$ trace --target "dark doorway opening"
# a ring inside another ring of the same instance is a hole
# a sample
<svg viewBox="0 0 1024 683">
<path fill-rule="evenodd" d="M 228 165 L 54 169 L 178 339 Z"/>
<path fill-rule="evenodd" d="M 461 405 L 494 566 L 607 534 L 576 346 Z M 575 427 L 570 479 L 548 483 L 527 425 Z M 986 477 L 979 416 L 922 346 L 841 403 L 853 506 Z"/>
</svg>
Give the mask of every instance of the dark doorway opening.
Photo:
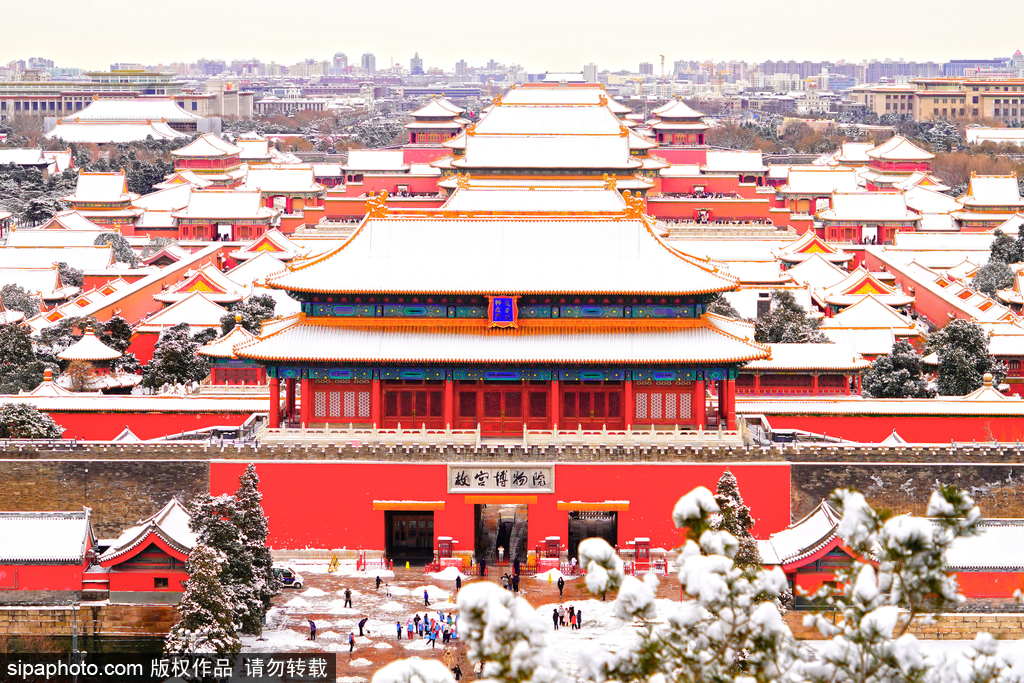
<svg viewBox="0 0 1024 683">
<path fill-rule="evenodd" d="M 617 546 L 617 511 L 570 511 L 568 522 L 569 527 L 568 536 L 568 554 L 570 558 L 578 557 L 578 546 L 582 540 L 595 537 L 602 538 L 612 546 Z"/>
<path fill-rule="evenodd" d="M 527 555 L 528 505 L 510 505 L 479 504 L 475 506 L 475 550 L 477 561 L 485 561 L 489 565 L 502 564 L 510 564 L 517 555 L 524 566 Z"/>
<path fill-rule="evenodd" d="M 415 564 L 427 564 L 433 561 L 434 547 L 434 511 L 385 511 L 385 553 L 388 559 Z"/>
</svg>

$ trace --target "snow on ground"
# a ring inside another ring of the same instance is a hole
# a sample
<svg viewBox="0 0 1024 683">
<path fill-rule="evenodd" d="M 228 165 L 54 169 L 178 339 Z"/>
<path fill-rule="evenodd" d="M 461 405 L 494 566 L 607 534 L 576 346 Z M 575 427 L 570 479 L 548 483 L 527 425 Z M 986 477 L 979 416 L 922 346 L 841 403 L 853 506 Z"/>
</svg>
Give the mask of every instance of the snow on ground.
<svg viewBox="0 0 1024 683">
<path fill-rule="evenodd" d="M 326 592 L 320 589 L 313 587 L 311 587 L 301 593 L 300 595 L 310 598 L 317 597 L 321 597 L 327 594 Z"/>
<path fill-rule="evenodd" d="M 442 580 L 455 581 L 458 577 L 464 580 L 468 577 L 461 572 L 458 568 L 451 566 L 439 572 L 428 573 L 431 578 Z"/>
<path fill-rule="evenodd" d="M 377 649 L 392 649 L 393 646 L 391 644 L 384 642 L 378 642 L 374 644 L 373 643 L 373 647 Z"/>
<path fill-rule="evenodd" d="M 368 680 L 366 678 L 357 676 L 340 676 L 336 678 L 336 683 L 364 683 Z"/>
<path fill-rule="evenodd" d="M 557 569 L 551 569 L 543 573 L 536 574 L 534 578 L 539 580 L 556 582 L 560 578 L 567 578 Z"/>
<path fill-rule="evenodd" d="M 355 667 L 362 667 L 371 665 L 372 662 L 370 660 L 363 658 L 360 658 L 350 661 L 348 665 Z"/>
<path fill-rule="evenodd" d="M 284 607 L 299 608 L 303 608 L 308 607 L 310 603 L 306 600 L 301 597 L 297 596 L 285 603 Z"/>
<path fill-rule="evenodd" d="M 406 607 L 399 603 L 395 601 L 389 601 L 379 606 L 379 609 L 390 612 L 398 612 L 402 611 L 406 609 Z"/>
<path fill-rule="evenodd" d="M 433 585 L 428 585 L 424 586 L 420 586 L 412 589 L 411 593 L 416 596 L 422 597 L 425 591 L 427 591 L 431 602 L 442 600 L 447 601 L 451 594 L 450 592 Z"/>
<path fill-rule="evenodd" d="M 322 560 L 300 560 L 290 560 L 289 565 L 293 567 L 301 574 L 333 574 L 339 576 L 355 578 L 374 578 L 379 576 L 383 579 L 394 577 L 394 571 L 385 569 L 374 569 L 366 571 L 356 571 L 356 560 L 339 560 L 337 572 L 329 572 L 330 563 Z"/>
</svg>

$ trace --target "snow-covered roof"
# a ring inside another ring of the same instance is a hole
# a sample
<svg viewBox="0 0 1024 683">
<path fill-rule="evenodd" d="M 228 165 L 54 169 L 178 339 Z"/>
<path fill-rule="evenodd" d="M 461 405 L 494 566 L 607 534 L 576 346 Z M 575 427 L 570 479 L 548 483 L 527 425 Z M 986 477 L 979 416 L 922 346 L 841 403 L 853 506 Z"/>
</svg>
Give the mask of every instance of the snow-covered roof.
<svg viewBox="0 0 1024 683">
<path fill-rule="evenodd" d="M 91 524 L 91 510 L 84 507 L 82 511 L 48 512 L 0 512 L 0 564 L 41 563 L 56 564 L 83 564 L 89 547 L 96 545 Z"/>
<path fill-rule="evenodd" d="M 959 198 L 965 207 L 1009 206 L 1014 207 L 1024 207 L 1024 200 L 1020 197 L 1017 179 L 1015 174 L 1008 175 L 972 175 L 970 179 L 967 194 Z"/>
<path fill-rule="evenodd" d="M 889 354 L 896 340 L 894 330 L 890 328 L 830 328 L 822 327 L 821 330 L 824 335 L 835 344 L 841 344 L 851 349 L 862 356 L 875 356 Z"/>
<path fill-rule="evenodd" d="M 673 164 L 659 172 L 662 177 L 695 177 L 701 175 L 701 168 L 699 164 Z"/>
<path fill-rule="evenodd" d="M 1024 519 L 990 519 L 984 521 L 980 526 L 978 535 L 958 538 L 954 540 L 946 552 L 946 566 L 950 571 L 989 571 L 1000 572 L 1024 570 L 1024 558 L 1021 554 L 1021 549 L 1024 545 Z"/>
<path fill-rule="evenodd" d="M 825 196 L 836 192 L 851 193 L 861 192 L 855 170 L 842 168 L 828 168 L 790 167 L 787 183 L 778 190 L 782 194 L 807 194 Z"/>
<path fill-rule="evenodd" d="M 174 262 L 176 262 L 189 255 L 187 252 L 175 244 L 168 244 L 141 261 L 146 265 L 150 265 L 163 258 L 168 258 Z"/>
<path fill-rule="evenodd" d="M 104 229 L 94 223 L 92 229 L 88 230 L 56 229 L 33 229 L 25 228 L 15 229 L 8 233 L 6 245 L 10 247 L 86 247 L 93 246 L 97 237 L 106 234 L 111 234 L 115 231 L 108 229 Z"/>
<path fill-rule="evenodd" d="M 922 213 L 931 213 L 946 214 L 964 208 L 958 199 L 924 186 L 918 185 L 908 189 L 904 193 L 905 200 L 908 207 Z"/>
<path fill-rule="evenodd" d="M 517 187 L 501 188 L 494 187 L 480 188 L 457 188 L 439 209 L 443 212 L 448 211 L 463 213 L 499 213 L 509 215 L 536 214 L 622 214 L 627 208 L 622 196 L 617 190 L 600 188 L 552 188 L 548 187 L 532 188 Z"/>
<path fill-rule="evenodd" d="M 193 292 L 184 298 L 173 304 L 152 314 L 137 326 L 136 331 L 141 332 L 158 332 L 163 329 L 182 323 L 188 323 L 193 329 L 200 329 L 220 326 L 220 319 L 227 313 L 227 309 L 210 300 L 201 292 Z"/>
<path fill-rule="evenodd" d="M 857 142 L 847 141 L 842 143 L 841 149 L 834 157 L 837 162 L 841 164 L 848 164 L 857 165 L 869 163 L 870 158 L 866 153 L 875 147 L 874 143 L 866 142 Z"/>
<path fill-rule="evenodd" d="M 64 151 L 44 151 L 43 155 L 50 163 L 49 173 L 61 173 L 69 169 L 74 167 L 74 163 L 73 156 L 70 150 Z"/>
<path fill-rule="evenodd" d="M 236 324 L 228 333 L 208 343 L 197 350 L 198 354 L 210 357 L 221 358 L 237 358 L 234 351 L 234 347 L 239 344 L 253 340 L 256 337 L 250 333 L 238 322 L 236 317 Z"/>
<path fill-rule="evenodd" d="M 139 195 L 134 195 L 128 191 L 126 177 L 124 172 L 79 172 L 75 191 L 72 195 L 64 197 L 64 201 L 73 203 L 78 202 L 102 202 L 119 203 L 137 199 Z"/>
<path fill-rule="evenodd" d="M 184 280 L 153 296 L 154 300 L 166 303 L 171 303 L 181 301 L 193 293 L 200 292 L 211 301 L 222 304 L 235 303 L 242 300 L 244 293 L 244 288 L 230 279 L 213 264 L 208 263 L 195 272 L 188 275 Z"/>
<path fill-rule="evenodd" d="M 153 98 L 109 99 L 105 98 L 96 100 L 81 110 L 64 117 L 63 121 L 90 122 L 160 121 L 193 124 L 203 118 L 187 111 L 170 98 Z"/>
<path fill-rule="evenodd" d="M 52 370 L 45 367 L 43 380 L 40 384 L 28 391 L 23 390 L 19 391 L 19 396 L 35 396 L 42 397 L 69 396 L 75 393 L 61 386 L 57 383 L 53 381 Z"/>
<path fill-rule="evenodd" d="M 823 549 L 837 539 L 837 530 L 841 516 L 823 499 L 810 514 L 781 531 L 771 535 L 768 540 L 758 540 L 758 548 L 765 565 L 783 565 L 792 563 L 809 556 Z"/>
<path fill-rule="evenodd" d="M 37 293 L 46 301 L 53 301 L 72 297 L 80 291 L 79 287 L 64 285 L 60 277 L 59 270 L 55 263 L 47 267 L 30 268 L 10 267 L 0 267 L 0 288 L 9 284 L 18 285 L 30 293 Z M 11 322 L 10 316 L 14 315 L 15 311 L 8 311 L 7 322 Z"/>
<path fill-rule="evenodd" d="M 65 210 L 57 213 L 37 229 L 42 230 L 72 230 L 86 232 L 90 231 L 94 232 L 99 231 L 110 231 L 93 222 L 87 217 L 77 211 L 71 210 Z"/>
<path fill-rule="evenodd" d="M 198 537 L 190 528 L 191 517 L 185 508 L 176 498 L 172 498 L 161 510 L 151 517 L 124 531 L 104 553 L 97 558 L 97 562 L 103 566 L 115 564 L 114 560 L 133 550 L 153 536 L 157 537 L 180 554 L 187 556 L 198 542 Z"/>
<path fill-rule="evenodd" d="M 628 114 L 632 110 L 609 96 L 601 84 L 589 84 L 584 86 L 562 87 L 547 85 L 540 86 L 532 84 L 530 85 L 514 85 L 502 98 L 502 105 L 562 105 L 566 106 L 599 104 L 603 96 L 607 100 L 607 107 L 617 114 Z"/>
<path fill-rule="evenodd" d="M 816 255 L 832 263 L 843 263 L 851 260 L 854 256 L 837 247 L 830 245 L 813 231 L 809 230 L 801 236 L 784 245 L 772 250 L 773 254 L 781 260 L 791 263 L 798 263 L 806 260 Z"/>
<path fill-rule="evenodd" d="M 903 294 L 880 280 L 872 273 L 861 266 L 853 271 L 842 281 L 830 287 L 816 291 L 815 296 L 827 303 L 839 306 L 849 306 L 861 301 L 866 296 L 872 295 L 879 301 L 891 306 L 901 306 L 913 303 L 915 297 Z"/>
<path fill-rule="evenodd" d="M 701 166 L 703 171 L 707 173 L 761 173 L 767 171 L 768 167 L 764 164 L 761 152 L 757 151 L 733 150 L 726 151 L 718 150 L 708 150 L 706 154 L 705 163 Z"/>
<path fill-rule="evenodd" d="M 344 166 L 344 170 L 356 172 L 401 172 L 409 170 L 404 160 L 404 152 L 399 150 L 360 149 L 358 150 L 349 150 L 348 161 Z"/>
<path fill-rule="evenodd" d="M 807 284 L 815 289 L 831 287 L 847 277 L 848 273 L 831 262 L 818 253 L 813 253 L 807 259 L 787 270 L 786 273 L 796 282 Z"/>
<path fill-rule="evenodd" d="M 155 183 L 152 187 L 158 190 L 163 190 L 185 186 L 189 186 L 200 189 L 208 187 L 215 183 L 211 180 L 212 174 L 205 174 L 202 176 L 190 170 L 180 170 L 165 176 L 165 180 L 159 183 Z"/>
<path fill-rule="evenodd" d="M 244 287 L 254 283 L 262 283 L 267 276 L 285 270 L 285 262 L 277 255 L 270 252 L 261 252 L 225 273 L 227 278 Z"/>
<path fill-rule="evenodd" d="M 171 151 L 171 156 L 186 158 L 218 158 L 234 156 L 241 154 L 242 148 L 224 140 L 211 133 L 204 133 L 184 147 Z"/>
<path fill-rule="evenodd" d="M 791 344 L 768 344 L 771 353 L 770 357 L 752 361 L 746 365 L 744 369 L 763 370 L 821 370 L 850 371 L 868 368 L 871 364 L 847 346 L 835 344 L 789 343 Z"/>
<path fill-rule="evenodd" d="M 683 102 L 678 100 L 670 100 L 669 102 L 655 109 L 651 110 L 651 114 L 657 117 L 664 119 L 695 118 L 699 119 L 703 117 L 703 113 L 695 110 Z"/>
<path fill-rule="evenodd" d="M 100 339 L 95 336 L 93 329 L 89 327 L 81 338 L 65 350 L 58 354 L 59 359 L 71 361 L 75 360 L 84 361 L 107 361 L 120 358 L 122 354 L 104 344 Z"/>
<path fill-rule="evenodd" d="M 620 135 L 622 125 L 620 120 L 605 107 L 595 106 L 529 106 L 505 106 L 495 107 L 474 126 L 474 135 Z"/>
<path fill-rule="evenodd" d="M 821 220 L 834 221 L 916 222 L 921 216 L 908 208 L 903 193 L 883 192 L 871 192 L 869 193 L 836 193 L 832 195 L 830 208 L 819 212 L 818 216 Z"/>
<path fill-rule="evenodd" d="M 878 146 L 867 151 L 866 155 L 872 159 L 891 161 L 931 161 L 935 156 L 911 142 L 903 136 L 896 135 Z"/>
<path fill-rule="evenodd" d="M 325 188 L 316 182 L 312 166 L 305 166 L 257 166 L 249 169 L 245 182 L 241 189 L 257 191 L 261 191 L 266 194 L 289 193 L 319 193 Z"/>
<path fill-rule="evenodd" d="M 5 165 L 12 164 L 20 166 L 41 166 L 48 165 L 49 161 L 45 158 L 40 148 L 14 148 L 0 147 L 0 166 Z"/>
<path fill-rule="evenodd" d="M 229 253 L 230 258 L 241 261 L 253 258 L 258 255 L 264 253 L 272 254 L 281 261 L 287 261 L 307 253 L 308 249 L 297 244 L 282 233 L 276 228 L 271 228 L 258 238 Z"/>
<path fill-rule="evenodd" d="M 148 137 L 157 141 L 190 137 L 189 135 L 175 130 L 163 122 L 123 122 L 119 123 L 95 122 L 86 122 L 78 123 L 61 120 L 44 136 L 49 139 L 59 139 L 65 142 L 82 144 L 87 143 L 100 144 L 111 143 L 122 144 L 145 141 Z"/>
<path fill-rule="evenodd" d="M 432 99 L 423 106 L 409 114 L 414 118 L 444 118 L 453 119 L 464 110 L 443 99 L 442 100 Z"/>
<path fill-rule="evenodd" d="M 546 326 L 528 329 L 483 332 L 477 329 L 454 328 L 387 329 L 380 326 L 345 327 L 298 323 L 256 340 L 234 347 L 238 357 L 258 359 L 287 359 L 301 362 L 499 362 L 508 364 L 546 362 L 593 364 L 620 362 L 671 363 L 704 362 L 735 362 L 764 357 L 768 350 L 748 339 L 739 339 L 718 328 L 715 319 L 699 319 L 690 326 L 642 327 L 630 324 L 598 330 L 582 330 L 571 325 L 561 328 Z"/>
<path fill-rule="evenodd" d="M 473 169 L 514 168 L 541 169 L 554 168 L 607 170 L 616 169 L 632 169 L 641 167 L 641 161 L 630 154 L 630 137 L 626 135 L 591 135 L 585 136 L 563 135 L 532 135 L 472 135 L 467 142 L 465 155 L 451 162 L 453 167 Z"/>
<path fill-rule="evenodd" d="M 148 210 L 165 211 L 171 211 L 180 210 L 188 206 L 189 200 L 193 190 L 193 186 L 185 183 L 178 183 L 142 196 L 133 201 L 134 206 Z"/>
<path fill-rule="evenodd" d="M 915 171 L 905 178 L 892 184 L 894 188 L 900 190 L 907 190 L 914 187 L 926 187 L 939 192 L 943 192 L 949 190 L 949 186 L 945 185 L 938 178 L 931 174 L 920 171 Z"/>
<path fill-rule="evenodd" d="M 0 247 L 0 269 L 17 268 L 52 268 L 54 263 L 65 262 L 70 266 L 82 270 L 106 270 L 114 264 L 111 245 L 98 246 L 33 247 L 6 246 Z"/>
<path fill-rule="evenodd" d="M 970 126 L 966 128 L 966 141 L 970 144 L 979 144 L 985 142 L 1021 144 L 1024 140 L 1024 129 L 1020 128 L 994 128 Z"/>
<path fill-rule="evenodd" d="M 241 149 L 240 158 L 244 161 L 269 161 L 271 157 L 268 140 L 262 137 L 252 137 L 240 136 L 235 141 L 235 145 Z"/>
<path fill-rule="evenodd" d="M 226 219 L 270 219 L 278 210 L 263 206 L 261 193 L 256 191 L 242 190 L 204 190 L 190 192 L 188 204 L 184 209 L 173 211 L 172 215 L 176 218 L 194 219 L 198 218 L 215 220 Z"/>
<path fill-rule="evenodd" d="M 844 309 L 830 318 L 825 318 L 822 322 L 822 328 L 884 328 L 897 330 L 904 334 L 917 334 L 914 322 L 880 300 L 875 294 L 869 293 L 856 303 Z"/>
<path fill-rule="evenodd" d="M 366 219 L 344 246 L 320 257 L 308 259 L 267 280 L 270 286 L 288 290 L 318 292 L 385 292 L 480 293 L 511 292 L 522 293 L 589 292 L 626 293 L 661 292 L 677 294 L 725 291 L 736 287 L 735 279 L 719 272 L 710 262 L 683 254 L 657 237 L 643 218 L 548 219 L 383 217 Z M 429 261 L 431 268 L 421 267 Z"/>
</svg>

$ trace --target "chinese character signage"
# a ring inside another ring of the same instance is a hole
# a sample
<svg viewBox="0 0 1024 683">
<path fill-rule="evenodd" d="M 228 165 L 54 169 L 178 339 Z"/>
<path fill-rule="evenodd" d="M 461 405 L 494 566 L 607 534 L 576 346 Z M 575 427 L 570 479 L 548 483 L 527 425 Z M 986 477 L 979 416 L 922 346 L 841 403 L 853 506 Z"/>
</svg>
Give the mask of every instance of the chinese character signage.
<svg viewBox="0 0 1024 683">
<path fill-rule="evenodd" d="M 450 493 L 518 493 L 523 494 L 554 493 L 554 465 L 525 464 L 515 465 L 489 463 L 478 465 L 463 463 L 448 464 L 448 484 Z"/>
<path fill-rule="evenodd" d="M 517 301 L 519 296 L 488 296 L 488 315 L 490 323 L 490 327 L 517 327 L 518 311 Z"/>
</svg>

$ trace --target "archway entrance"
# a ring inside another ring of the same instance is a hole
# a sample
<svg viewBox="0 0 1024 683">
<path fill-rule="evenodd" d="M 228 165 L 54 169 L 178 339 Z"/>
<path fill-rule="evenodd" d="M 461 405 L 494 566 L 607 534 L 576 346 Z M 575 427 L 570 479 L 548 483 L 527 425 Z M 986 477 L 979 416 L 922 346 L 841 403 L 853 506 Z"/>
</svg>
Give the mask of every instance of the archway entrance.
<svg viewBox="0 0 1024 683">
<path fill-rule="evenodd" d="M 524 504 L 513 505 L 491 504 L 477 504 L 474 511 L 475 517 L 475 549 L 477 562 L 486 561 L 487 565 L 508 564 L 518 555 L 524 567 L 527 555 L 528 506 Z"/>
<path fill-rule="evenodd" d="M 568 554 L 569 558 L 578 557 L 578 547 L 580 542 L 588 538 L 598 537 L 603 539 L 613 547 L 617 546 L 617 511 L 603 511 L 589 510 L 587 511 L 570 511 L 568 521 Z"/>
<path fill-rule="evenodd" d="M 414 564 L 425 564 L 433 561 L 434 541 L 434 511 L 385 511 L 385 554 L 387 558 L 396 561 L 408 561 Z"/>
</svg>

